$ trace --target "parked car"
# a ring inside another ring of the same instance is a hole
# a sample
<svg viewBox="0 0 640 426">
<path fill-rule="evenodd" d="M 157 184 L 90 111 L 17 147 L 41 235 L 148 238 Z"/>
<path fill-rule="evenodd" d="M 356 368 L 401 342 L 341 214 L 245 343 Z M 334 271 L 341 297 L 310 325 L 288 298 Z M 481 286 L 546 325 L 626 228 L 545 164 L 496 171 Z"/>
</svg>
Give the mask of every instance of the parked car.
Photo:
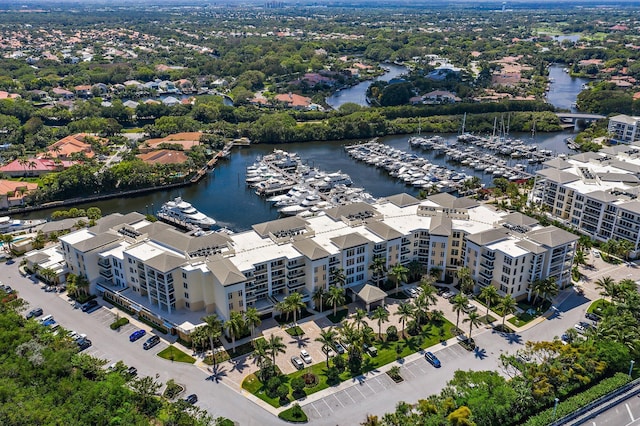
<svg viewBox="0 0 640 426">
<path fill-rule="evenodd" d="M 377 349 L 375 346 L 371 345 L 365 343 L 363 346 L 363 350 L 372 357 L 378 356 L 377 355 Z"/>
<path fill-rule="evenodd" d="M 296 369 L 300 370 L 304 368 L 304 364 L 300 358 L 296 356 L 292 356 L 291 358 L 291 362 L 294 366 Z"/>
<path fill-rule="evenodd" d="M 136 330 L 131 334 L 129 338 L 130 342 L 134 342 L 138 340 L 143 337 L 146 333 L 146 331 L 144 330 Z"/>
<path fill-rule="evenodd" d="M 192 405 L 196 403 L 198 400 L 198 398 L 196 394 L 191 394 L 185 398 L 185 402 L 186 402 Z"/>
<path fill-rule="evenodd" d="M 143 345 L 143 349 L 147 350 L 150 349 L 160 343 L 160 339 L 159 336 L 155 335 L 154 335 L 147 339 Z"/>
<path fill-rule="evenodd" d="M 586 332 L 586 328 L 580 323 L 578 323 L 574 325 L 574 327 L 578 333 L 583 334 Z"/>
<path fill-rule="evenodd" d="M 411 297 L 416 297 L 418 295 L 418 291 L 414 288 L 409 288 L 406 290 L 406 294 Z"/>
<path fill-rule="evenodd" d="M 425 359 L 433 366 L 437 368 L 439 368 L 441 367 L 441 363 L 439 359 L 431 352 L 425 352 Z"/>
<path fill-rule="evenodd" d="M 453 297 L 454 295 L 455 294 L 449 291 L 445 291 L 442 295 L 443 298 L 445 299 L 449 299 Z"/>
<path fill-rule="evenodd" d="M 329 357 L 333 357 L 335 356 L 335 352 L 328 346 L 324 345 L 322 347 L 323 354 L 324 353 Z"/>
<path fill-rule="evenodd" d="M 98 307 L 99 306 L 97 301 L 94 299 L 92 299 L 82 305 L 81 310 L 84 312 L 88 312 Z"/>
<path fill-rule="evenodd" d="M 477 311 L 477 306 L 474 305 L 469 303 L 464 307 L 464 311 L 467 313 L 473 312 Z"/>
<path fill-rule="evenodd" d="M 41 308 L 35 308 L 28 312 L 26 316 L 27 319 L 38 317 L 42 315 L 43 315 L 43 309 Z"/>
<path fill-rule="evenodd" d="M 334 347 L 337 353 L 339 354 L 343 354 L 346 352 L 345 348 L 341 343 L 336 341 L 335 343 L 334 341 Z"/>
<path fill-rule="evenodd" d="M 79 351 L 82 351 L 90 347 L 92 344 L 91 340 L 84 338 L 77 341 L 79 349 Z"/>
<path fill-rule="evenodd" d="M 47 326 L 51 326 L 54 324 L 56 324 L 56 322 L 52 315 L 48 315 L 40 319 L 42 325 Z"/>
<path fill-rule="evenodd" d="M 312 363 L 312 359 L 311 357 L 307 351 L 303 349 L 302 351 L 301 349 L 300 355 L 302 359 L 305 363 L 310 364 Z"/>
<path fill-rule="evenodd" d="M 134 377 L 138 375 L 137 368 L 132 366 L 126 370 L 127 375 L 131 376 L 129 377 Z"/>
<path fill-rule="evenodd" d="M 586 318 L 595 322 L 597 322 L 601 319 L 600 316 L 594 313 L 587 312 L 586 314 L 585 312 L 585 318 Z"/>
</svg>

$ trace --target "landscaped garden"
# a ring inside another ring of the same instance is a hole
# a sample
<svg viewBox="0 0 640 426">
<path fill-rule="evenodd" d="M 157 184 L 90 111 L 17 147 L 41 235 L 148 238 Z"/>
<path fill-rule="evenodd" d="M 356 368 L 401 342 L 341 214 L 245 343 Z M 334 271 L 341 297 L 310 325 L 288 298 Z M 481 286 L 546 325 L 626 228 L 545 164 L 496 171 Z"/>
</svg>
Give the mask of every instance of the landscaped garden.
<svg viewBox="0 0 640 426">
<path fill-rule="evenodd" d="M 160 352 L 158 354 L 159 357 L 172 361 L 188 363 L 192 364 L 196 362 L 194 358 L 171 345 Z"/>
<path fill-rule="evenodd" d="M 274 369 L 268 356 L 261 360 L 267 364 L 258 373 L 247 376 L 243 383 L 243 388 L 274 407 L 278 407 L 291 401 L 317 392 L 339 383 L 359 376 L 453 337 L 451 330 L 456 327 L 445 319 L 439 318 L 420 327 L 418 332 L 405 338 L 399 338 L 396 332 L 382 335 L 380 340 L 370 327 L 355 328 L 351 323 L 342 326 L 348 330 L 342 334 L 357 333 L 366 334 L 371 345 L 377 349 L 377 356 L 371 356 L 363 350 L 350 345 L 347 354 L 337 355 L 332 358 L 287 375 L 279 374 L 279 370 Z M 338 341 L 337 332 L 330 329 L 322 333 L 328 333 L 329 341 Z M 340 336 L 343 342 L 350 339 Z M 264 382 L 259 378 L 262 373 Z"/>
</svg>

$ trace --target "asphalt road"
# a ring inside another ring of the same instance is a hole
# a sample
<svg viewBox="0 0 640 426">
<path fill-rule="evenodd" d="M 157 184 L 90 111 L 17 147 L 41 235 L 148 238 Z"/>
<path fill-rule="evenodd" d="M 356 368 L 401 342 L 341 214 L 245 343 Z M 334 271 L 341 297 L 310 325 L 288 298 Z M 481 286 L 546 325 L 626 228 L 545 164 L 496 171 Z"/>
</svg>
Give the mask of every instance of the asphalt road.
<svg viewBox="0 0 640 426">
<path fill-rule="evenodd" d="M 623 401 L 582 424 L 592 426 L 635 426 L 640 425 L 640 394 Z"/>
<path fill-rule="evenodd" d="M 503 353 L 513 353 L 529 340 L 548 340 L 560 335 L 583 317 L 590 300 L 586 297 L 571 292 L 570 296 L 561 304 L 557 315 L 520 334 L 503 336 L 489 329 L 474 337 L 479 349 L 470 353 L 457 345 L 442 346 L 432 349 L 442 362 L 442 368 L 436 370 L 421 357 L 402 366 L 401 373 L 405 381 L 395 385 L 384 373 L 355 382 L 355 386 L 314 401 L 300 401 L 313 425 L 350 425 L 362 423 L 367 414 L 381 415 L 394 410 L 399 401 L 414 402 L 429 395 L 439 392 L 457 369 L 488 370 L 500 370 L 499 356 Z M 207 379 L 210 374 L 191 365 L 171 362 L 154 356 L 168 345 L 164 341 L 149 351 L 142 350 L 142 345 L 148 335 L 133 344 L 127 339 L 135 328 L 130 324 L 118 332 L 110 329 L 109 325 L 113 320 L 113 315 L 105 307 L 88 314 L 72 307 L 65 299 L 56 294 L 43 292 L 39 283 L 19 274 L 17 262 L 12 265 L 0 264 L 0 280 L 18 290 L 21 297 L 30 303 L 30 307 L 42 306 L 45 315 L 50 314 L 65 328 L 86 334 L 93 344 L 87 353 L 106 360 L 110 363 L 120 360 L 137 368 L 140 375 L 158 376 L 158 380 L 164 382 L 171 378 L 186 386 L 185 395 L 195 393 L 199 398 L 198 405 L 215 417 L 222 416 L 232 419 L 243 425 L 279 425 L 284 423 L 242 395 L 240 389 L 231 389 L 234 385 L 224 383 L 224 371 L 220 383 Z M 627 421 L 623 423 L 597 423 L 604 425 L 632 424 Z M 640 407 L 633 416 L 640 419 Z"/>
</svg>

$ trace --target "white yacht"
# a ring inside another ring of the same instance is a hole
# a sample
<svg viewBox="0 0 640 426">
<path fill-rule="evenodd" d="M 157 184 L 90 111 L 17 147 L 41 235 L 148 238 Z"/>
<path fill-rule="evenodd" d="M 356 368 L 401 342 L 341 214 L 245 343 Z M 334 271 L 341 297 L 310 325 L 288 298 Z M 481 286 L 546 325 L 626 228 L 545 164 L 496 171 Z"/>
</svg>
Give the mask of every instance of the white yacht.
<svg viewBox="0 0 640 426">
<path fill-rule="evenodd" d="M 197 226 L 204 229 L 208 229 L 215 225 L 216 221 L 195 209 L 191 204 L 185 201 L 180 197 L 178 197 L 173 200 L 167 202 L 162 206 L 158 216 L 161 218 L 165 218 L 170 221 L 177 221 Z"/>
</svg>

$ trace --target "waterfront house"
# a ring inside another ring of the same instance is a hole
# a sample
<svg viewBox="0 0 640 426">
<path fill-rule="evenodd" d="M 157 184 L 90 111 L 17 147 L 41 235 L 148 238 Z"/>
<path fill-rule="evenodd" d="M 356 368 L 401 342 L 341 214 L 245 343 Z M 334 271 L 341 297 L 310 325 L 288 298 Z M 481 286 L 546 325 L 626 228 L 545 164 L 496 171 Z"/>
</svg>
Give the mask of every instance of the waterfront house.
<svg viewBox="0 0 640 426">
<path fill-rule="evenodd" d="M 17 159 L 1 167 L 0 168 L 0 172 L 10 177 L 39 176 L 52 172 L 61 171 L 77 163 L 74 161 L 64 161 L 41 158 L 29 158 L 24 161 Z"/>
<path fill-rule="evenodd" d="M 0 182 L 0 209 L 8 209 L 12 207 L 20 206 L 24 205 L 24 197 L 37 189 L 38 185 L 37 183 L 23 182 L 13 181 L 2 179 Z"/>
<path fill-rule="evenodd" d="M 301 110 L 308 109 L 312 103 L 310 98 L 295 94 L 296 93 L 290 93 L 286 94 L 280 94 L 275 96 L 275 100 L 285 105 L 286 107 Z"/>
<path fill-rule="evenodd" d="M 58 158 L 62 160 L 69 160 L 73 154 L 83 153 L 88 158 L 93 158 L 95 154 L 90 143 L 88 143 L 88 137 L 104 145 L 108 143 L 108 139 L 101 138 L 84 133 L 77 133 L 79 134 L 70 135 L 50 145 L 47 152 L 48 156 L 52 158 Z"/>
<path fill-rule="evenodd" d="M 150 164 L 183 164 L 188 160 L 188 156 L 184 152 L 172 150 L 164 149 L 154 150 L 145 153 L 139 154 L 136 156 L 144 162 Z"/>
<path fill-rule="evenodd" d="M 190 151 L 195 146 L 200 145 L 200 139 L 204 133 L 201 132 L 181 132 L 183 133 L 172 134 L 163 138 L 159 138 L 146 140 L 140 148 L 142 153 L 157 149 L 164 144 L 177 145 L 181 147 L 185 151 Z"/>
</svg>

